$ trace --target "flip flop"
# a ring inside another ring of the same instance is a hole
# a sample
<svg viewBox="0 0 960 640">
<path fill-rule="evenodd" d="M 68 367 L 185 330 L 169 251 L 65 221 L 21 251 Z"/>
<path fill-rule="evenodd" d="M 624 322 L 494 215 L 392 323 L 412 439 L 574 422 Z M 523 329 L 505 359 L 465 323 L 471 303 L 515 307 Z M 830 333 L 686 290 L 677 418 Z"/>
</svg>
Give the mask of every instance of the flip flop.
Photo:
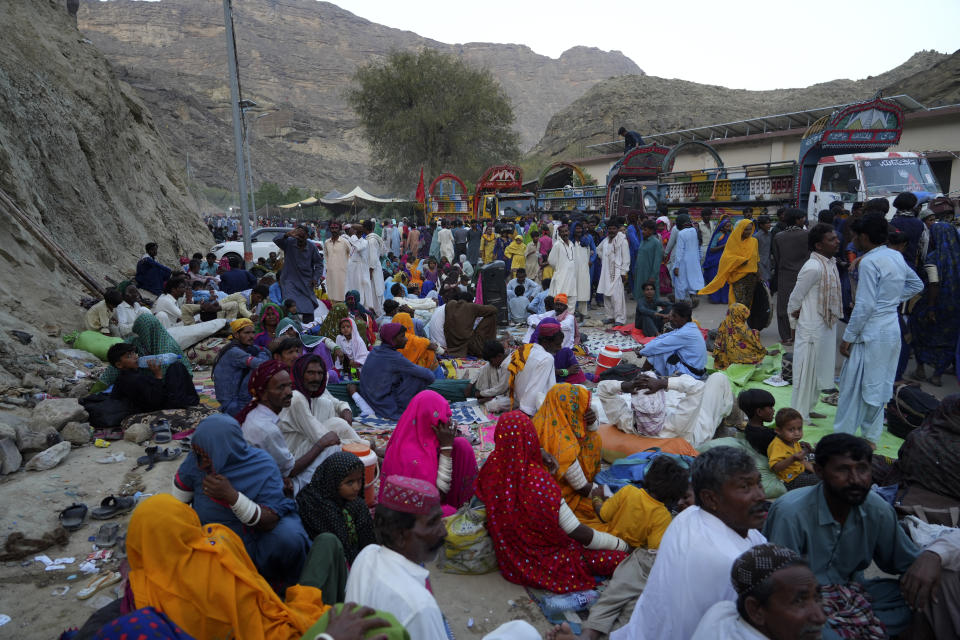
<svg viewBox="0 0 960 640">
<path fill-rule="evenodd" d="M 121 574 L 118 572 L 111 572 L 98 575 L 89 581 L 86 586 L 77 593 L 77 598 L 81 600 L 87 599 L 94 595 L 99 590 L 117 583 L 121 581 Z"/>
<path fill-rule="evenodd" d="M 100 527 L 94 539 L 94 544 L 101 548 L 113 547 L 117 542 L 120 526 L 116 523 L 107 523 Z"/>
<path fill-rule="evenodd" d="M 103 520 L 112 518 L 118 515 L 132 511 L 136 504 L 134 497 L 118 496 L 110 495 L 101 502 L 100 506 L 93 509 L 90 514 L 93 519 Z"/>
<path fill-rule="evenodd" d="M 73 531 L 78 529 L 83 526 L 88 509 L 87 505 L 80 503 L 75 503 L 60 512 L 59 517 L 62 526 L 69 531 Z"/>
</svg>

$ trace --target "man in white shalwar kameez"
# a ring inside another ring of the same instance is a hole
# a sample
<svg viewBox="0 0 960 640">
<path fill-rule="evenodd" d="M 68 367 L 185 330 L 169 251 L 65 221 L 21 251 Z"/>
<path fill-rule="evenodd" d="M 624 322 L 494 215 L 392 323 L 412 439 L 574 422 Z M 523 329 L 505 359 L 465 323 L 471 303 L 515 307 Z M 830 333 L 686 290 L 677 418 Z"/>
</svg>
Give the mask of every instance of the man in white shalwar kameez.
<svg viewBox="0 0 960 640">
<path fill-rule="evenodd" d="M 360 304 L 369 308 L 377 308 L 372 306 L 374 301 L 373 286 L 369 270 L 369 244 L 362 234 L 361 225 L 355 224 L 348 229 L 347 241 L 350 245 L 350 252 L 347 264 L 347 269 L 345 289 L 348 292 L 356 289 L 360 294 Z"/>
<path fill-rule="evenodd" d="M 576 294 L 571 300 L 570 305 L 573 310 L 580 314 L 580 319 L 586 310 L 587 304 L 590 300 L 591 282 L 590 274 L 592 249 L 590 245 L 583 244 L 583 223 L 578 223 L 574 231 L 572 240 L 575 250 L 576 280 Z M 579 304 L 580 309 L 576 308 Z"/>
<path fill-rule="evenodd" d="M 372 299 L 369 305 L 364 301 L 363 305 L 378 312 L 383 308 L 385 286 L 381 261 L 381 257 L 385 255 L 386 248 L 383 239 L 373 231 L 374 226 L 372 220 L 366 220 L 363 225 L 368 245 L 367 256 L 371 281 Z M 385 234 L 391 230 L 396 231 L 394 227 L 384 228 Z"/>
<path fill-rule="evenodd" d="M 883 408 L 892 396 L 894 379 L 900 351 L 900 331 L 897 313 L 898 305 L 923 291 L 923 283 L 905 261 L 902 254 L 885 246 L 888 229 L 886 218 L 879 214 L 869 214 L 852 222 L 853 243 L 863 254 L 858 265 L 859 275 L 855 305 L 840 345 L 840 353 L 848 358 L 841 373 L 838 404 L 834 430 L 855 435 L 859 427 L 863 437 L 875 445 L 880 438 L 883 426 Z"/>
<path fill-rule="evenodd" d="M 689 214 L 682 213 L 677 216 L 676 229 L 672 236 L 676 238 L 676 243 L 672 253 L 669 266 L 676 301 L 689 301 L 704 285 L 703 273 L 701 266 L 699 241 L 696 229 L 692 226 Z"/>
<path fill-rule="evenodd" d="M 452 265 L 454 258 L 454 240 L 452 232 L 448 227 L 449 223 L 445 220 L 441 221 L 442 226 L 437 233 L 439 251 L 439 255 L 446 258 Z"/>
<path fill-rule="evenodd" d="M 731 447 L 716 447 L 698 456 L 692 466 L 692 483 L 697 505 L 685 509 L 672 520 L 663 537 L 647 583 L 627 625 L 609 635 L 612 640 L 688 640 L 706 611 L 720 600 L 736 600 L 736 594 L 730 582 L 731 568 L 737 557 L 749 548 L 767 541 L 758 529 L 763 524 L 765 496 L 755 462 L 745 451 Z"/>
<path fill-rule="evenodd" d="M 835 256 L 839 246 L 839 240 L 831 224 L 818 224 L 807 233 L 811 256 L 798 273 L 796 284 L 789 297 L 787 311 L 791 326 L 795 331 L 791 408 L 798 410 L 807 424 L 811 418 L 821 419 L 827 416 L 813 412 L 822 390 L 833 388 L 836 362 L 836 342 L 839 319 L 842 315 L 841 291 Z"/>
<path fill-rule="evenodd" d="M 622 325 L 626 324 L 625 290 L 624 286 L 630 266 L 630 257 L 628 243 L 624 234 L 620 232 L 622 220 L 618 219 L 612 219 L 607 226 L 608 235 L 601 243 L 597 250 L 602 263 L 601 273 L 596 293 L 604 295 L 604 307 L 608 318 L 603 322 L 607 324 Z"/>
<path fill-rule="evenodd" d="M 554 273 L 551 279 L 550 288 L 550 295 L 555 297 L 559 294 L 566 294 L 568 299 L 568 305 L 575 308 L 578 293 L 576 248 L 570 238 L 569 225 L 563 224 L 558 227 L 557 234 L 547 258 L 548 264 L 554 268 Z"/>
<path fill-rule="evenodd" d="M 331 302 L 343 302 L 345 298 L 347 271 L 347 267 L 350 251 L 350 244 L 341 233 L 341 224 L 337 221 L 331 221 L 328 226 L 330 237 L 324 243 L 325 288 Z"/>
</svg>

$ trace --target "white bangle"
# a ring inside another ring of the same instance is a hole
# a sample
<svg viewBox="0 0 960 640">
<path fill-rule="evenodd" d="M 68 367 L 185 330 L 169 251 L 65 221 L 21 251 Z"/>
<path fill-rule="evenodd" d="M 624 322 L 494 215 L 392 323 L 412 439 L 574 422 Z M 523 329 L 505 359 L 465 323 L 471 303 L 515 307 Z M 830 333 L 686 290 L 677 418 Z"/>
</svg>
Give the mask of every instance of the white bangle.
<svg viewBox="0 0 960 640">
<path fill-rule="evenodd" d="M 578 461 L 574 460 L 570 465 L 564 475 L 568 482 L 575 490 L 579 490 L 588 484 L 588 482 L 584 475 L 581 467 Z"/>
<path fill-rule="evenodd" d="M 261 510 L 258 504 L 251 500 L 242 493 L 238 492 L 238 496 L 236 502 L 231 507 L 232 512 L 244 525 L 253 526 L 259 522 L 261 515 Z"/>
<path fill-rule="evenodd" d="M 593 530 L 593 536 L 589 544 L 584 548 L 592 550 L 608 550 L 625 551 L 629 550 L 629 545 L 620 538 L 604 532 Z"/>
<path fill-rule="evenodd" d="M 439 459 L 437 478 L 437 484 L 438 490 L 442 493 L 448 493 L 450 489 L 450 485 L 452 480 L 452 458 L 441 455 Z"/>
</svg>

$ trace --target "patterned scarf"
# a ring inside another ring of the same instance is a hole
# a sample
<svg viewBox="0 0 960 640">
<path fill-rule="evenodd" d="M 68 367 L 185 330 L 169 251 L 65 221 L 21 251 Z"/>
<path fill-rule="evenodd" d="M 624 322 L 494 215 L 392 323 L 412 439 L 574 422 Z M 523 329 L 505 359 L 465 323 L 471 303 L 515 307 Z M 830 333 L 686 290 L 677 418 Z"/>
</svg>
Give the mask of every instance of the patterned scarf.
<svg viewBox="0 0 960 640">
<path fill-rule="evenodd" d="M 856 583 L 828 585 L 822 586 L 822 599 L 824 612 L 827 616 L 829 627 L 845 640 L 879 640 L 887 637 L 884 625 L 876 616 L 867 598 L 862 586 Z"/>
<path fill-rule="evenodd" d="M 838 319 L 842 316 L 841 293 L 840 282 L 835 258 L 828 258 L 813 250 L 811 257 L 819 262 L 822 267 L 818 303 L 818 311 L 827 326 L 832 328 Z"/>
</svg>

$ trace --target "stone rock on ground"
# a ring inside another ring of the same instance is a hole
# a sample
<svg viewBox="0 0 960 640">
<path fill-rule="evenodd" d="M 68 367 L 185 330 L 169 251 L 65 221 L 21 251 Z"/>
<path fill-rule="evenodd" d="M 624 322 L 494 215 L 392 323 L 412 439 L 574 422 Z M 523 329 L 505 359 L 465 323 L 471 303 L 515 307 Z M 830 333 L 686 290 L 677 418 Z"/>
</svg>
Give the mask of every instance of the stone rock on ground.
<svg viewBox="0 0 960 640">
<path fill-rule="evenodd" d="M 0 439 L 6 438 L 12 440 L 16 444 L 17 436 L 17 431 L 14 426 L 0 421 Z"/>
<path fill-rule="evenodd" d="M 58 398 L 43 400 L 35 407 L 31 416 L 31 425 L 34 430 L 48 426 L 58 430 L 71 421 L 83 422 L 87 420 L 88 414 L 75 398 Z"/>
<path fill-rule="evenodd" d="M 149 424 L 143 423 L 136 423 L 127 428 L 124 434 L 124 440 L 138 444 L 151 438 L 152 434 L 152 430 Z"/>
<path fill-rule="evenodd" d="M 90 424 L 83 422 L 69 422 L 63 428 L 60 433 L 61 437 L 75 445 L 83 445 L 89 443 L 91 439 L 91 433 Z"/>
<path fill-rule="evenodd" d="M 30 388 L 37 388 L 42 389 L 46 387 L 46 382 L 42 377 L 34 373 L 27 373 L 23 378 L 21 383 L 23 387 Z"/>
<path fill-rule="evenodd" d="M 90 394 L 90 391 L 96 381 L 96 380 L 89 378 L 85 378 L 80 380 L 68 391 L 67 396 L 71 398 L 81 398 Z"/>
<path fill-rule="evenodd" d="M 95 355 L 87 351 L 81 349 L 67 348 L 61 348 L 56 350 L 56 355 L 58 356 L 81 364 L 86 363 L 92 363 L 98 365 L 102 364 L 101 360 Z"/>
<path fill-rule="evenodd" d="M 7 438 L 0 438 L 0 474 L 5 475 L 12 473 L 18 470 L 22 463 L 22 456 L 17 447 L 15 440 Z"/>
<path fill-rule="evenodd" d="M 34 430 L 21 426 L 17 426 L 17 446 L 22 453 L 43 451 L 49 447 L 51 442 L 56 442 L 60 440 L 60 436 L 58 431 L 52 427 L 43 427 L 38 430 Z"/>
<path fill-rule="evenodd" d="M 51 469 L 57 466 L 69 453 L 71 449 L 71 444 L 65 441 L 57 444 L 43 451 L 32 458 L 27 464 L 25 469 L 42 471 Z"/>
</svg>

